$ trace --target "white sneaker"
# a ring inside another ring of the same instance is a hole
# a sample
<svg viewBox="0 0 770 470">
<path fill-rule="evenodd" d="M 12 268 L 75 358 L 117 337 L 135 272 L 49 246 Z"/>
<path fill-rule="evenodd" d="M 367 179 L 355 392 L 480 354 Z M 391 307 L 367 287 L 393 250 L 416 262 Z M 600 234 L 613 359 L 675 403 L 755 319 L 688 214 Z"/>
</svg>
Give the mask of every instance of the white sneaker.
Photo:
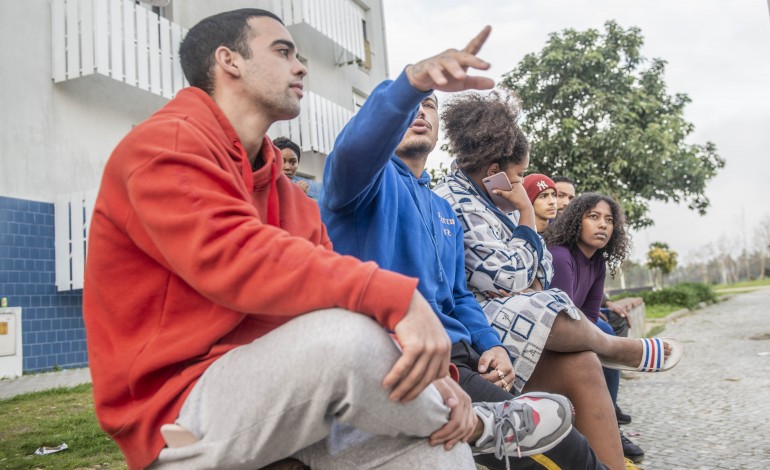
<svg viewBox="0 0 770 470">
<path fill-rule="evenodd" d="M 474 454 L 493 453 L 497 459 L 506 458 L 506 468 L 509 468 L 508 456 L 522 457 L 546 452 L 558 444 L 571 431 L 574 418 L 572 403 L 565 396 L 539 392 L 534 392 L 522 395 L 510 400 L 496 403 L 482 402 L 473 404 L 475 412 L 486 425 L 482 435 L 473 446 Z"/>
</svg>

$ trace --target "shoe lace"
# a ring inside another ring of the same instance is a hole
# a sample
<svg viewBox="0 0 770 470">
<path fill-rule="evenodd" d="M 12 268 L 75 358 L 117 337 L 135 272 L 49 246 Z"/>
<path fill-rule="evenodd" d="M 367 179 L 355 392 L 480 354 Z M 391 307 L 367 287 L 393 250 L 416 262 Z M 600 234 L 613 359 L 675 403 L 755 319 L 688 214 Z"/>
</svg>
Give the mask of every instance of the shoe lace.
<svg viewBox="0 0 770 470">
<path fill-rule="evenodd" d="M 518 458 L 521 458 L 520 440 L 532 433 L 535 429 L 535 423 L 533 418 L 532 409 L 529 405 L 513 402 L 504 402 L 496 418 L 494 433 L 495 437 L 495 450 L 494 454 L 497 459 L 501 459 L 505 456 L 506 466 L 506 470 L 510 470 L 510 465 L 508 451 L 506 444 L 514 440 L 516 441 L 516 449 Z M 516 429 L 515 417 L 518 413 L 520 428 Z M 511 431 L 511 437 L 506 437 L 509 431 Z"/>
</svg>

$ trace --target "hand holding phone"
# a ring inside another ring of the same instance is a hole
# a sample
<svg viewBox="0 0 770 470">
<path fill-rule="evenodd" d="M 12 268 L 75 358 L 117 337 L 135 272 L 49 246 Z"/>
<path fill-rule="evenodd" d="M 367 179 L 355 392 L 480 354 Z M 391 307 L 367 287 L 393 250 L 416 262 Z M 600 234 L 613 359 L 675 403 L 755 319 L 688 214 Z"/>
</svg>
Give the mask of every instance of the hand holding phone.
<svg viewBox="0 0 770 470">
<path fill-rule="evenodd" d="M 513 188 L 507 176 L 504 172 L 500 172 L 485 178 L 482 181 L 491 199 L 499 209 L 506 213 L 511 212 L 517 209 L 509 200 L 494 193 L 495 190 L 511 191 Z"/>
</svg>

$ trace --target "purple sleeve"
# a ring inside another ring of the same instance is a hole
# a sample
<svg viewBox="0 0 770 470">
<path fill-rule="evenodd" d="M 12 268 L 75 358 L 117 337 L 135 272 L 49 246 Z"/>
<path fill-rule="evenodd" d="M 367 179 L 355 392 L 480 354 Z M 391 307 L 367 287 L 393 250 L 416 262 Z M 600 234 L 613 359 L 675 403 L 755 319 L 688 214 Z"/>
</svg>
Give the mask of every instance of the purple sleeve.
<svg viewBox="0 0 770 470">
<path fill-rule="evenodd" d="M 573 259 L 567 248 L 560 246 L 550 246 L 549 249 L 553 258 L 553 268 L 554 272 L 550 287 L 559 289 L 565 292 L 570 299 L 574 299 L 575 289 L 575 276 Z"/>
<path fill-rule="evenodd" d="M 606 275 L 606 267 L 602 258 L 602 260 L 594 265 L 596 275 L 594 281 L 589 290 L 582 306 L 578 306 L 583 312 L 595 324 L 599 316 L 601 304 L 604 293 L 604 287 Z"/>
</svg>

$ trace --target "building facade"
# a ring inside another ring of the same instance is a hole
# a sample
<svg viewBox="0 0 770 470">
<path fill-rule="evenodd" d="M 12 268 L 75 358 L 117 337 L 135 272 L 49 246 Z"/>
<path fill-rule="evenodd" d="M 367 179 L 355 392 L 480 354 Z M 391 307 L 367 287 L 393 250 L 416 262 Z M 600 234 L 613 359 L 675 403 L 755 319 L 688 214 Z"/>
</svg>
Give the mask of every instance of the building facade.
<svg viewBox="0 0 770 470">
<path fill-rule="evenodd" d="M 282 17 L 298 46 L 300 58 L 309 68 L 300 117 L 276 124 L 269 132 L 270 137 L 285 136 L 297 141 L 303 151 L 298 175 L 320 182 L 325 161 L 338 133 L 373 88 L 388 75 L 382 0 L 220 0 L 208 2 L 183 0 L 29 0 L 0 2 L 0 102 L 4 107 L 0 120 L 0 296 L 7 298 L 8 307 L 22 307 L 20 321 L 22 345 L 18 345 L 25 373 L 88 364 L 82 318 L 82 282 L 88 223 L 104 165 L 116 143 L 135 125 L 143 121 L 187 85 L 179 67 L 177 50 L 186 30 L 205 17 L 223 11 L 248 7 L 265 8 Z M 14 332 L 5 332 L 0 318 L 0 346 Z"/>
</svg>

